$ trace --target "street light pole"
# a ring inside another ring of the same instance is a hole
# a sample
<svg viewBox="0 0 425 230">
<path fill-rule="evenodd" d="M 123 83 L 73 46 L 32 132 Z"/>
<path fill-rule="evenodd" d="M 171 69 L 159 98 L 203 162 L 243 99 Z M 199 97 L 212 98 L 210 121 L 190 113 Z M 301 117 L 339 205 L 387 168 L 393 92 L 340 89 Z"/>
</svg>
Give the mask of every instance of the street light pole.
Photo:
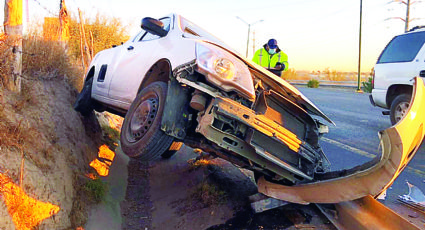
<svg viewBox="0 0 425 230">
<path fill-rule="evenodd" d="M 359 34 L 359 45 L 358 68 L 358 77 L 357 92 L 362 92 L 360 85 L 361 71 L 361 50 L 362 28 L 362 0 L 360 0 L 360 17 Z"/>
<path fill-rule="evenodd" d="M 246 53 L 246 57 L 248 57 L 248 53 L 249 43 L 250 29 L 251 25 L 249 23 L 248 26 L 248 31 L 247 40 Z"/>
<path fill-rule="evenodd" d="M 407 0 L 406 4 L 407 10 L 406 8 L 406 13 L 405 28 L 405 32 L 408 32 L 409 28 L 409 18 L 410 14 L 409 16 L 410 12 L 410 0 Z"/>
<path fill-rule="evenodd" d="M 265 20 L 259 20 L 255 22 L 251 23 L 248 23 L 244 20 L 238 16 L 235 17 L 237 18 L 243 22 L 247 25 L 248 25 L 248 31 L 247 40 L 246 53 L 246 57 L 248 57 L 248 53 L 249 43 L 250 30 L 251 26 L 260 22 L 262 22 Z"/>
</svg>

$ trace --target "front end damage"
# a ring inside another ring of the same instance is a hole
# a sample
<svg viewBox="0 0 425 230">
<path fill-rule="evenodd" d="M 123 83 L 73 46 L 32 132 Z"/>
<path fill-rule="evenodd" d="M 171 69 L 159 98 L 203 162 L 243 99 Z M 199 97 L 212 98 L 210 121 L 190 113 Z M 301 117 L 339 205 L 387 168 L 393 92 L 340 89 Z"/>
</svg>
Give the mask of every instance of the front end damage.
<svg viewBox="0 0 425 230">
<path fill-rule="evenodd" d="M 380 132 L 382 154 L 366 164 L 338 172 L 329 172 L 330 164 L 318 143 L 320 137 L 328 128 L 310 115 L 316 115 L 332 123 L 328 118 L 297 90 L 282 80 L 250 63 L 241 64 L 242 59 L 237 59 L 222 51 L 217 51 L 204 44 L 197 55 L 197 60 L 180 66 L 174 69 L 168 85 L 168 92 L 161 127 L 167 134 L 194 148 L 199 148 L 211 154 L 222 158 L 238 166 L 254 171 L 257 181 L 259 191 L 267 196 L 299 204 L 316 203 L 336 203 L 355 199 L 369 195 L 376 196 L 389 187 L 411 159 L 422 141 L 424 132 L 425 110 L 423 79 L 416 79 L 415 92 L 409 113 L 402 121 L 395 126 Z"/>
<path fill-rule="evenodd" d="M 245 96 L 233 91 L 220 90 L 208 81 L 203 71 L 198 67 L 196 61 L 176 68 L 170 81 L 163 121 L 162 128 L 166 133 L 182 141 L 191 147 L 198 148 L 229 161 L 234 164 L 254 171 L 258 177 L 262 175 L 277 183 L 291 185 L 313 181 L 317 174 L 322 174 L 329 170 L 329 162 L 320 147 L 318 141 L 320 134 L 319 130 L 326 130 L 327 127 L 311 117 L 305 109 L 294 99 L 280 93 L 258 77 L 261 73 L 251 69 L 250 74 L 255 84 L 255 93 L 254 97 Z"/>
<path fill-rule="evenodd" d="M 380 132 L 382 154 L 370 162 L 352 169 L 339 172 L 329 172 L 329 162 L 317 143 L 324 125 L 311 117 L 305 108 L 287 94 L 280 93 L 264 81 L 255 69 L 250 69 L 255 85 L 255 100 L 251 101 L 237 94 L 224 92 L 209 84 L 197 70 L 196 62 L 177 67 L 170 82 L 165 115 L 162 124 L 162 129 L 191 147 L 198 148 L 229 161 L 238 166 L 252 170 L 256 173 L 259 191 L 267 196 L 295 203 L 335 203 L 356 199 L 368 195 L 377 196 L 391 185 L 414 155 L 422 141 L 424 133 L 425 112 L 424 87 L 422 79 L 416 79 L 415 90 L 408 115 L 395 126 Z"/>
</svg>

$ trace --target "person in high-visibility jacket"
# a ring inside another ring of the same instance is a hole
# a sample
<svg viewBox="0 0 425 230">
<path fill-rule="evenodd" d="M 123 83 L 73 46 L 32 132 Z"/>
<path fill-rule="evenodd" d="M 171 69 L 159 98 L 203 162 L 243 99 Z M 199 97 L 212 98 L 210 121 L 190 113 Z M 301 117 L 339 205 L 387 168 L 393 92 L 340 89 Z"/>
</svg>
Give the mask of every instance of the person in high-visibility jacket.
<svg viewBox="0 0 425 230">
<path fill-rule="evenodd" d="M 252 60 L 253 61 L 258 64 L 265 68 L 266 68 L 275 74 L 279 76 L 281 76 L 281 72 L 287 70 L 288 68 L 288 57 L 284 52 L 280 50 L 275 39 L 270 39 L 262 48 L 256 51 Z"/>
</svg>

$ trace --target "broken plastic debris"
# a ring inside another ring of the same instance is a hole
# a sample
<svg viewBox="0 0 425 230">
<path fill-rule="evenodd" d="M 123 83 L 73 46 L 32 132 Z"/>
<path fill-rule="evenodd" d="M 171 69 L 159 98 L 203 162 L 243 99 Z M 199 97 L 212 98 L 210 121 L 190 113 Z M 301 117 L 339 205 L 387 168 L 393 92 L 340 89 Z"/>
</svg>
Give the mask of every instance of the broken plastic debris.
<svg viewBox="0 0 425 230">
<path fill-rule="evenodd" d="M 379 200 L 385 200 L 387 195 L 387 190 L 385 190 L 376 198 Z"/>
<path fill-rule="evenodd" d="M 417 187 L 415 185 L 411 184 L 407 181 L 406 182 L 407 184 L 409 189 L 409 193 L 406 195 L 404 195 L 398 196 L 398 200 L 405 204 L 409 205 L 420 210 L 425 211 L 425 196 L 423 192 Z"/>
</svg>

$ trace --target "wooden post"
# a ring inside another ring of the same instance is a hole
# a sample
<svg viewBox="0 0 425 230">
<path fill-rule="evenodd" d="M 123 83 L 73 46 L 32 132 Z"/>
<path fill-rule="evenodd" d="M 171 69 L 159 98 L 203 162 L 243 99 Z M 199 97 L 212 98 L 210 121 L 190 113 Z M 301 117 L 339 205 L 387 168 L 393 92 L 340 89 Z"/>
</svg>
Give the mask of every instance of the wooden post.
<svg viewBox="0 0 425 230">
<path fill-rule="evenodd" d="M 69 22 L 70 20 L 69 15 L 67 9 L 65 5 L 65 0 L 61 0 L 60 5 L 59 18 L 60 24 L 59 41 L 61 41 L 65 43 L 65 46 L 69 39 Z"/>
<path fill-rule="evenodd" d="M 11 49 L 12 49 L 13 61 L 11 65 L 12 74 L 9 79 L 6 79 L 6 88 L 12 91 L 20 92 L 21 88 L 22 61 L 22 29 L 23 31 L 22 22 L 23 9 L 22 6 L 22 0 L 5 0 L 4 17 L 4 29 L 5 33 L 13 42 Z"/>
<path fill-rule="evenodd" d="M 82 37 L 84 44 L 84 51 L 86 52 L 87 58 L 90 59 L 86 62 L 90 63 L 91 61 L 91 57 L 85 33 L 84 22 L 80 9 L 78 9 L 80 21 L 80 33 L 82 36 Z"/>
<path fill-rule="evenodd" d="M 85 58 L 83 45 L 82 30 L 82 24 L 80 23 L 80 49 L 82 61 L 82 65 L 84 69 L 84 72 L 87 68 L 85 62 Z"/>
<path fill-rule="evenodd" d="M 94 40 L 92 31 L 88 32 L 90 33 L 90 55 L 91 53 L 90 59 L 92 60 L 94 56 Z"/>
</svg>

